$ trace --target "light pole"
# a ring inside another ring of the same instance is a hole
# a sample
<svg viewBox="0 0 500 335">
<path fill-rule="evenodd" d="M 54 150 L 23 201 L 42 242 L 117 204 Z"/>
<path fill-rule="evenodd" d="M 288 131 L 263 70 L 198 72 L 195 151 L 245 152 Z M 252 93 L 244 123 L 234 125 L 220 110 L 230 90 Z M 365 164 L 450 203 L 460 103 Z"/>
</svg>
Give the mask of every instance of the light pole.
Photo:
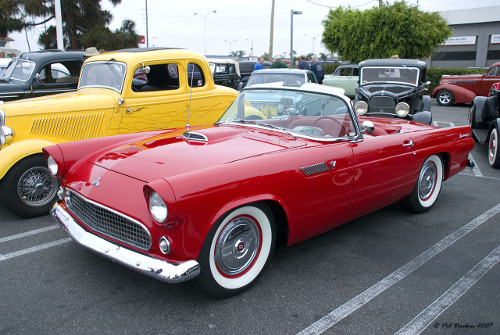
<svg viewBox="0 0 500 335">
<path fill-rule="evenodd" d="M 216 10 L 212 10 L 208 12 L 204 18 L 204 53 L 205 57 L 207 55 L 206 46 L 206 20 L 210 13 L 216 13 Z M 196 13 L 195 14 L 196 16 Z"/>
<path fill-rule="evenodd" d="M 251 47 L 250 58 L 254 57 L 253 56 L 253 40 L 249 39 L 246 39 L 246 41 L 250 41 L 251 43 Z"/>
<path fill-rule="evenodd" d="M 290 46 L 290 68 L 294 67 L 293 66 L 293 16 L 302 14 L 302 11 L 294 11 L 292 8 L 291 13 L 291 33 L 290 41 L 291 39 Z"/>
<path fill-rule="evenodd" d="M 229 45 L 229 56 L 231 53 L 231 44 L 234 42 L 236 42 L 236 40 L 225 40 L 225 43 L 226 41 Z"/>
<path fill-rule="evenodd" d="M 312 52 L 314 55 L 314 45 L 316 37 L 318 37 L 318 35 L 317 35 L 313 37 L 308 34 L 305 34 L 305 36 L 307 36 L 312 39 Z"/>
</svg>

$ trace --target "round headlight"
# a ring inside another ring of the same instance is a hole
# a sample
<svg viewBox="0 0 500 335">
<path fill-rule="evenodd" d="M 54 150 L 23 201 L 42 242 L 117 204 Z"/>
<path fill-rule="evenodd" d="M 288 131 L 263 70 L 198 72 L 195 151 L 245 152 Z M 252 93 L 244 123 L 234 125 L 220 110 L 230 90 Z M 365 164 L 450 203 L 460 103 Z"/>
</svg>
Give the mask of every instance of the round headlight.
<svg viewBox="0 0 500 335">
<path fill-rule="evenodd" d="M 163 223 L 166 219 L 168 214 L 168 210 L 166 205 L 162 198 L 160 197 L 158 193 L 154 192 L 152 192 L 149 197 L 149 209 L 153 219 L 159 223 Z"/>
<path fill-rule="evenodd" d="M 406 117 L 409 113 L 410 112 L 410 108 L 408 104 L 404 102 L 401 102 L 397 104 L 395 108 L 395 112 L 398 117 L 402 118 Z"/>
<path fill-rule="evenodd" d="M 368 104 L 364 101 L 357 101 L 354 105 L 354 109 L 356 114 L 359 115 L 363 115 L 367 113 L 368 111 Z"/>
<path fill-rule="evenodd" d="M 55 161 L 52 156 L 49 156 L 47 160 L 47 162 L 48 168 L 53 177 L 57 176 L 59 168 L 57 163 Z"/>
</svg>

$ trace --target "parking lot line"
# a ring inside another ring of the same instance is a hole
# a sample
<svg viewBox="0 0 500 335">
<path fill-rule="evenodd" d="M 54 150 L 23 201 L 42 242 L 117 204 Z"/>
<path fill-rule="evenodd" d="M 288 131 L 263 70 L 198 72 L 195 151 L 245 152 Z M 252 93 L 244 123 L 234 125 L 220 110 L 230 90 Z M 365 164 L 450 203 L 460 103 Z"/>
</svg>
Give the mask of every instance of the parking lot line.
<svg viewBox="0 0 500 335">
<path fill-rule="evenodd" d="M 2 255 L 0 253 L 0 262 L 3 261 L 16 257 L 35 252 L 46 249 L 52 247 L 67 243 L 73 240 L 69 237 L 62 239 L 35 246 L 30 248 L 24 249 L 14 252 Z"/>
<path fill-rule="evenodd" d="M 416 317 L 394 335 L 408 335 L 419 334 L 424 330 L 449 307 L 452 305 L 494 266 L 500 261 L 500 245 L 464 276 Z M 436 328 L 440 328 L 437 324 Z"/>
<path fill-rule="evenodd" d="M 60 226 L 56 224 L 57 225 L 54 225 L 38 229 L 26 232 L 1 238 L 0 239 L 0 243 L 1 243 L 18 239 L 34 235 L 52 230 L 56 229 Z"/>
<path fill-rule="evenodd" d="M 494 216 L 500 212 L 500 204 L 497 205 L 446 237 L 424 252 L 360 294 L 337 308 L 305 329 L 298 333 L 298 335 L 315 334 L 320 334 L 327 330 L 366 304 L 392 286 L 410 274 L 438 254 Z"/>
</svg>

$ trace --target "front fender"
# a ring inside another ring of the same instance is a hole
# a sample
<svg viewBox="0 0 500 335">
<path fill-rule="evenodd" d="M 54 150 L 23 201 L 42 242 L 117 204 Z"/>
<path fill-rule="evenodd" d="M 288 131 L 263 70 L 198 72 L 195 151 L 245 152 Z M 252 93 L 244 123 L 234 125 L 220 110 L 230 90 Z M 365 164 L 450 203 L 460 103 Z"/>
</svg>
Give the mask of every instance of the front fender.
<svg viewBox="0 0 500 335">
<path fill-rule="evenodd" d="M 452 92 L 454 96 L 455 103 L 471 103 L 474 98 L 475 96 L 476 98 L 476 93 L 468 89 L 464 88 L 463 87 L 451 84 L 443 84 L 438 86 L 433 90 L 432 97 L 435 98 L 438 92 L 444 89 L 448 90 Z"/>
<path fill-rule="evenodd" d="M 18 162 L 22 159 L 35 154 L 42 153 L 42 148 L 56 143 L 48 141 L 40 140 L 23 140 L 4 147 L 0 151 L 0 179 L 2 179 L 11 168 Z"/>
</svg>

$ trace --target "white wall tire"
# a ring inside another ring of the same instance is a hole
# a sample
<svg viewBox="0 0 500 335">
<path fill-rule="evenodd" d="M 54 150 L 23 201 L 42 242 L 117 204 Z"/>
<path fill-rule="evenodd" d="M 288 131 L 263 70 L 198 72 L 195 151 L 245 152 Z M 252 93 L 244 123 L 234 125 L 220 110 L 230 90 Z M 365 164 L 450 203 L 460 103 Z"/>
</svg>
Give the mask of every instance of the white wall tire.
<svg viewBox="0 0 500 335">
<path fill-rule="evenodd" d="M 404 208 L 411 212 L 418 213 L 422 213 L 428 211 L 435 203 L 439 195 L 441 189 L 443 178 L 443 164 L 441 159 L 438 155 L 434 155 L 427 158 L 422 165 L 417 182 L 411 194 L 405 200 L 401 201 Z"/>
<path fill-rule="evenodd" d="M 208 235 L 204 243 L 199 259 L 201 267 L 200 282 L 207 293 L 217 297 L 227 297 L 243 291 L 254 283 L 271 257 L 275 242 L 275 233 L 274 222 L 271 212 L 264 206 L 247 205 L 234 210 L 217 222 Z"/>
<path fill-rule="evenodd" d="M 500 158 L 498 146 L 499 134 L 498 130 L 495 126 L 491 131 L 488 144 L 488 160 L 490 165 L 495 168 L 500 168 Z"/>
</svg>

